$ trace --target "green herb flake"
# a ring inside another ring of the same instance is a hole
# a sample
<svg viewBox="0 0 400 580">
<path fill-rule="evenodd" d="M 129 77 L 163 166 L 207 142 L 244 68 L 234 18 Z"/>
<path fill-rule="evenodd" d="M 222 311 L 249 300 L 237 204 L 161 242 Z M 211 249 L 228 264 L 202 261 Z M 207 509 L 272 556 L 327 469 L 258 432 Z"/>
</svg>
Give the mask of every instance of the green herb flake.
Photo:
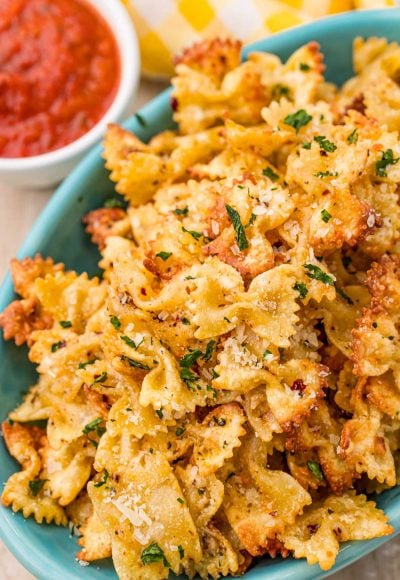
<svg viewBox="0 0 400 580">
<path fill-rule="evenodd" d="M 263 360 L 270 361 L 274 356 L 272 352 L 270 350 L 266 349 L 263 354 Z"/>
<path fill-rule="evenodd" d="M 108 375 L 106 371 L 105 371 L 101 373 L 101 375 L 96 378 L 95 379 L 93 383 L 93 384 L 102 383 L 106 381 Z"/>
<path fill-rule="evenodd" d="M 141 560 L 144 565 L 149 565 L 155 563 L 162 562 L 165 567 L 169 568 L 170 565 L 165 556 L 163 551 L 157 543 L 152 543 L 143 550 L 141 554 Z"/>
<path fill-rule="evenodd" d="M 304 264 L 303 267 L 307 271 L 306 274 L 310 279 L 314 279 L 322 282 L 326 285 L 330 286 L 334 286 L 334 282 L 333 278 L 324 272 L 320 267 L 313 264 Z"/>
<path fill-rule="evenodd" d="M 178 550 L 181 561 L 183 559 L 185 554 L 184 549 L 181 545 L 178 545 Z"/>
<path fill-rule="evenodd" d="M 128 363 L 130 367 L 137 368 L 143 370 L 151 370 L 149 366 L 145 364 L 130 358 L 125 355 L 121 355 L 121 360 Z"/>
<path fill-rule="evenodd" d="M 160 409 L 155 411 L 157 415 L 160 419 L 163 419 L 163 411 L 164 410 Z"/>
<path fill-rule="evenodd" d="M 245 228 L 251 227 L 255 222 L 257 218 L 257 217 L 253 212 L 250 217 L 249 221 L 246 225 Z"/>
<path fill-rule="evenodd" d="M 184 317 L 183 319 L 182 317 L 182 324 L 186 325 L 190 325 L 190 320 Z"/>
<path fill-rule="evenodd" d="M 225 203 L 225 207 L 228 214 L 230 220 L 234 228 L 237 242 L 238 246 L 241 251 L 248 248 L 249 244 L 246 235 L 245 230 L 241 221 L 239 213 L 235 209 L 229 205 Z"/>
<path fill-rule="evenodd" d="M 314 173 L 313 176 L 320 178 L 330 177 L 334 177 L 338 176 L 338 172 L 334 171 L 335 172 L 325 171 L 326 172 L 321 171 L 320 172 Z"/>
<path fill-rule="evenodd" d="M 304 72 L 308 72 L 311 68 L 308 64 L 304 63 L 300 63 L 299 68 L 300 70 Z"/>
<path fill-rule="evenodd" d="M 115 315 L 111 315 L 113 316 L 110 316 L 110 321 L 113 326 L 116 330 L 119 330 L 121 327 L 121 323 L 119 319 Z"/>
<path fill-rule="evenodd" d="M 94 487 L 101 487 L 107 483 L 109 477 L 109 473 L 108 473 L 107 469 L 104 469 L 103 475 L 103 479 L 94 484 Z"/>
<path fill-rule="evenodd" d="M 67 344 L 66 341 L 62 340 L 64 341 L 59 341 L 51 345 L 51 352 L 53 353 L 57 352 L 60 348 L 64 348 Z"/>
<path fill-rule="evenodd" d="M 350 144 L 356 144 L 358 140 L 358 129 L 356 128 L 348 135 L 347 140 L 347 142 Z"/>
<path fill-rule="evenodd" d="M 192 367 L 203 354 L 201 350 L 197 349 L 193 349 L 195 350 L 191 351 L 185 355 L 182 359 L 180 359 L 179 363 L 181 367 L 188 368 Z"/>
<path fill-rule="evenodd" d="M 278 84 L 273 85 L 272 90 L 272 97 L 274 100 L 278 100 L 282 97 L 284 96 L 289 97 L 290 93 L 290 90 L 288 86 L 284 85 L 278 83 Z"/>
<path fill-rule="evenodd" d="M 179 497 L 177 499 L 178 503 L 180 503 L 182 505 L 185 503 L 183 498 Z"/>
<path fill-rule="evenodd" d="M 205 354 L 204 352 L 203 358 L 205 361 L 209 361 L 211 359 L 216 343 L 216 341 L 214 340 L 210 340 L 207 344 Z"/>
<path fill-rule="evenodd" d="M 297 134 L 299 132 L 300 128 L 308 124 L 312 120 L 312 116 L 307 113 L 304 109 L 300 109 L 295 113 L 289 115 L 284 118 L 283 122 L 288 125 L 294 128 Z"/>
<path fill-rule="evenodd" d="M 335 283 L 335 289 L 337 293 L 343 299 L 350 305 L 353 305 L 354 303 L 350 296 L 347 295 L 342 288 L 338 287 Z"/>
<path fill-rule="evenodd" d="M 108 198 L 104 203 L 104 207 L 107 208 L 120 208 L 125 209 L 125 205 L 123 201 L 119 199 L 115 198 Z"/>
<path fill-rule="evenodd" d="M 188 230 L 184 227 L 182 227 L 182 231 L 190 235 L 196 240 L 198 241 L 202 236 L 202 233 L 192 230 Z"/>
<path fill-rule="evenodd" d="M 307 466 L 309 470 L 319 481 L 323 481 L 323 474 L 321 470 L 320 465 L 318 462 L 314 461 L 307 461 Z"/>
<path fill-rule="evenodd" d="M 169 257 L 172 256 L 172 252 L 168 252 L 163 251 L 156 253 L 156 257 L 158 257 L 162 259 L 164 261 L 168 260 Z"/>
<path fill-rule="evenodd" d="M 95 358 L 87 361 L 83 362 L 78 365 L 78 369 L 86 369 L 86 366 L 91 365 L 95 363 L 97 359 Z"/>
<path fill-rule="evenodd" d="M 87 435 L 91 432 L 95 432 L 100 436 L 105 433 L 105 429 L 102 425 L 103 421 L 104 422 L 103 418 L 100 417 L 95 419 L 86 425 L 82 431 L 83 435 Z"/>
<path fill-rule="evenodd" d="M 135 117 L 139 124 L 143 127 L 147 127 L 147 123 L 146 121 L 140 113 L 135 113 Z"/>
<path fill-rule="evenodd" d="M 72 327 L 72 322 L 67 320 L 62 320 L 64 321 L 59 321 L 60 326 L 63 328 L 68 328 Z"/>
<path fill-rule="evenodd" d="M 183 207 L 185 208 L 176 208 L 173 212 L 175 215 L 180 216 L 187 217 L 187 216 L 189 212 L 188 206 Z"/>
<path fill-rule="evenodd" d="M 39 494 L 47 480 L 45 479 L 35 479 L 28 482 L 29 489 L 32 495 L 36 497 Z"/>
<path fill-rule="evenodd" d="M 323 209 L 321 212 L 321 218 L 323 222 L 328 223 L 332 216 L 326 209 Z"/>
<path fill-rule="evenodd" d="M 321 149 L 327 152 L 334 152 L 337 148 L 337 146 L 332 142 L 325 138 L 325 136 L 321 135 L 320 136 L 316 136 L 314 137 L 314 141 L 318 143 Z"/>
<path fill-rule="evenodd" d="M 292 288 L 298 292 L 301 299 L 304 299 L 308 293 L 308 289 L 305 283 L 301 282 L 296 282 Z"/>
<path fill-rule="evenodd" d="M 134 341 L 129 337 L 125 335 L 121 335 L 120 338 L 123 341 L 130 347 L 136 350 L 138 347 Z"/>
<path fill-rule="evenodd" d="M 303 149 L 310 150 L 312 145 L 312 143 L 310 142 L 303 142 L 301 146 Z"/>
<path fill-rule="evenodd" d="M 183 427 L 178 427 L 176 430 L 175 434 L 179 437 L 182 436 L 185 431 L 185 428 Z"/>
<path fill-rule="evenodd" d="M 386 170 L 387 166 L 397 164 L 400 159 L 400 157 L 394 158 L 393 151 L 392 149 L 388 149 L 382 153 L 382 158 L 375 162 L 376 171 L 376 175 L 380 177 L 387 177 L 387 173 Z"/>
<path fill-rule="evenodd" d="M 266 168 L 262 170 L 262 174 L 266 177 L 267 177 L 272 181 L 274 182 L 278 180 L 279 179 L 279 175 L 273 171 L 271 167 L 266 167 Z"/>
</svg>

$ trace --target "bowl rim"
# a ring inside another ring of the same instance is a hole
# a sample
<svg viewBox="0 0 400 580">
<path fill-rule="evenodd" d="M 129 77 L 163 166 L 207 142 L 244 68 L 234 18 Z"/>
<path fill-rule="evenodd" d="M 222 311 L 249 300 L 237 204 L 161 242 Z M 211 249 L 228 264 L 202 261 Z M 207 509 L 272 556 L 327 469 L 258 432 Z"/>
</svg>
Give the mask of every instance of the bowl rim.
<svg viewBox="0 0 400 580">
<path fill-rule="evenodd" d="M 281 570 L 279 565 L 275 569 L 268 567 L 260 571 L 260 579 L 266 577 L 270 580 L 276 580 L 301 578 L 305 580 L 326 578 L 353 563 L 376 549 L 400 533 L 400 485 L 387 492 L 395 492 L 384 509 L 396 531 L 391 535 L 375 539 L 342 544 L 335 565 L 328 571 L 322 571 L 318 565 L 309 566 L 303 559 L 282 561 L 283 567 L 287 561 L 292 565 L 292 570 Z M 59 187 L 37 219 L 17 254 L 18 258 L 34 255 L 41 241 L 46 224 L 69 206 L 71 193 L 74 187 L 78 187 L 82 176 L 86 171 L 90 171 L 93 165 L 101 156 L 102 146 L 98 143 L 86 155 Z M 276 34 L 246 46 L 243 51 L 244 58 L 253 50 L 266 50 L 264 43 L 268 41 L 276 46 L 267 49 L 273 52 L 291 38 L 293 34 L 297 35 L 299 44 L 306 42 L 308 37 L 318 31 L 335 29 L 342 24 L 356 26 L 360 23 L 372 20 L 376 26 L 379 22 L 394 19 L 393 10 L 388 14 L 388 9 L 377 9 L 350 12 L 325 18 Z M 23 566 L 40 580 L 51 580 L 61 572 L 55 561 L 44 553 L 30 552 L 29 545 L 23 542 L 24 537 L 19 527 L 10 526 L 7 519 L 10 509 L 0 509 L 0 538 Z M 145 120 L 155 118 L 160 110 L 165 110 L 169 105 L 171 89 L 166 89 L 139 110 Z M 0 288 L 0 310 L 8 304 L 13 294 L 13 287 L 10 273 L 8 271 Z M 63 570 L 65 580 L 75 580 L 84 576 L 74 572 L 72 557 L 70 570 Z M 400 8 L 394 9 L 396 20 L 400 23 Z M 125 123 L 133 124 L 135 116 L 131 116 Z M 136 130 L 141 128 L 136 121 Z M 306 570 L 304 574 L 303 566 Z"/>
<path fill-rule="evenodd" d="M 106 112 L 92 128 L 77 139 L 66 145 L 53 151 L 27 157 L 0 157 L 0 170 L 8 173 L 12 171 L 28 171 L 40 168 L 45 169 L 66 161 L 83 153 L 100 139 L 108 123 L 115 122 L 121 118 L 133 96 L 137 91 L 140 73 L 140 51 L 136 32 L 129 14 L 121 0 L 83 0 L 99 13 L 110 29 L 116 43 L 120 62 L 120 75 L 119 84 L 113 100 Z"/>
</svg>

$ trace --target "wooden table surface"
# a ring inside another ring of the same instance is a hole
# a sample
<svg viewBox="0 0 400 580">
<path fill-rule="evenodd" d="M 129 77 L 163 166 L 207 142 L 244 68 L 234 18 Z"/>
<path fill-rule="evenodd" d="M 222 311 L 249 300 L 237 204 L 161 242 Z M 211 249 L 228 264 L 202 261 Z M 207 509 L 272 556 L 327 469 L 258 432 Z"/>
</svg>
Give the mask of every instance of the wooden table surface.
<svg viewBox="0 0 400 580">
<path fill-rule="evenodd" d="M 0 214 L 0 279 L 5 274 L 9 261 L 15 254 L 32 225 L 51 195 L 53 191 L 24 191 L 16 190 L 4 184 L 0 184 L 0 202 L 2 210 Z M 331 576 L 332 580 L 400 580 L 400 536 L 387 543 L 382 547 L 345 570 Z M 33 576 L 22 567 L 0 541 L 0 580 L 32 580 Z M 134 106 L 136 110 L 159 92 L 164 86 L 156 83 L 142 82 Z M 83 580 L 85 575 L 83 570 L 81 576 Z"/>
</svg>

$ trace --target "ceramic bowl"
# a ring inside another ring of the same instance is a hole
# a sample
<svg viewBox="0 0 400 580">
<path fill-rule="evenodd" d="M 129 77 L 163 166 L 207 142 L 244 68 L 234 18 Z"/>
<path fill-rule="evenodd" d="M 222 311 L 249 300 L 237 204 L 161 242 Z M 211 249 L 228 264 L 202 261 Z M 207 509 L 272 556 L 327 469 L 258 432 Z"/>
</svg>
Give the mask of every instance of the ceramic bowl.
<svg viewBox="0 0 400 580">
<path fill-rule="evenodd" d="M 96 274 L 99 255 L 83 231 L 81 217 L 84 213 L 101 205 L 113 192 L 113 187 L 104 169 L 100 146 L 96 146 L 62 184 L 36 223 L 18 255 L 22 257 L 40 252 L 66 263 L 67 267 Z M 319 41 L 326 58 L 328 80 L 341 83 L 352 75 L 352 43 L 355 36 L 379 36 L 400 42 L 400 8 L 378 11 L 353 12 L 299 27 L 256 43 L 244 51 L 244 56 L 253 49 L 273 52 L 285 59 L 301 45 L 311 40 Z M 116 575 L 110 560 L 102 561 L 83 568 L 75 561 L 76 539 L 70 537 L 67 529 L 44 525 L 40 526 L 5 508 L 0 508 L 0 534 L 5 543 L 25 567 L 39 580 L 53 580 L 59 578 L 66 580 L 114 580 Z M 370 541 L 352 542 L 342 545 L 335 567 L 324 574 L 318 565 L 310 566 L 303 560 L 263 559 L 244 575 L 245 580 L 303 580 L 322 578 L 348 565 L 392 538 L 392 536 Z M 21 392 L 35 382 L 35 369 L 27 360 L 25 348 L 17 348 L 13 344 L 0 342 L 0 419 L 4 418 L 21 401 Z M 133 117 L 126 123 L 126 127 L 136 132 L 139 137 L 146 140 L 156 133 L 172 126 L 168 90 L 141 110 L 145 128 Z M 397 534 L 400 530 L 400 487 L 382 493 L 378 499 L 378 504 L 388 514 Z M 0 480 L 4 482 L 17 467 L 14 461 L 0 443 Z M 11 281 L 8 275 L 0 291 L 0 311 L 14 298 Z"/>
<path fill-rule="evenodd" d="M 138 44 L 136 34 L 129 15 L 120 0 L 86 0 L 100 13 L 107 22 L 114 34 L 120 54 L 121 70 L 121 77 L 119 86 L 114 99 L 110 107 L 102 118 L 93 128 L 78 139 L 67 145 L 54 151 L 35 156 L 20 158 L 0 158 L 0 182 L 16 187 L 34 189 L 50 187 L 60 182 L 77 164 L 94 144 L 100 140 L 108 123 L 122 121 L 132 112 L 132 104 L 137 88 L 140 70 L 140 60 Z"/>
</svg>

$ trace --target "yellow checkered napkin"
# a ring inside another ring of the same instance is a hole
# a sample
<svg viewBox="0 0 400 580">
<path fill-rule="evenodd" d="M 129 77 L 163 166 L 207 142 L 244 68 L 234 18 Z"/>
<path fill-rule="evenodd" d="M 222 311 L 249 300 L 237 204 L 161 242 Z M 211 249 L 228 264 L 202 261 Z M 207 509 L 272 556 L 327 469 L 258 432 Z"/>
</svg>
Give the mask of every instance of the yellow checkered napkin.
<svg viewBox="0 0 400 580">
<path fill-rule="evenodd" d="M 142 57 L 142 71 L 147 76 L 160 77 L 172 74 L 172 57 L 185 47 L 202 38 L 217 36 L 225 37 L 233 36 L 247 43 L 287 28 L 331 14 L 354 9 L 387 7 L 397 5 L 396 0 L 122 0 L 131 13 L 139 39 Z"/>
</svg>

